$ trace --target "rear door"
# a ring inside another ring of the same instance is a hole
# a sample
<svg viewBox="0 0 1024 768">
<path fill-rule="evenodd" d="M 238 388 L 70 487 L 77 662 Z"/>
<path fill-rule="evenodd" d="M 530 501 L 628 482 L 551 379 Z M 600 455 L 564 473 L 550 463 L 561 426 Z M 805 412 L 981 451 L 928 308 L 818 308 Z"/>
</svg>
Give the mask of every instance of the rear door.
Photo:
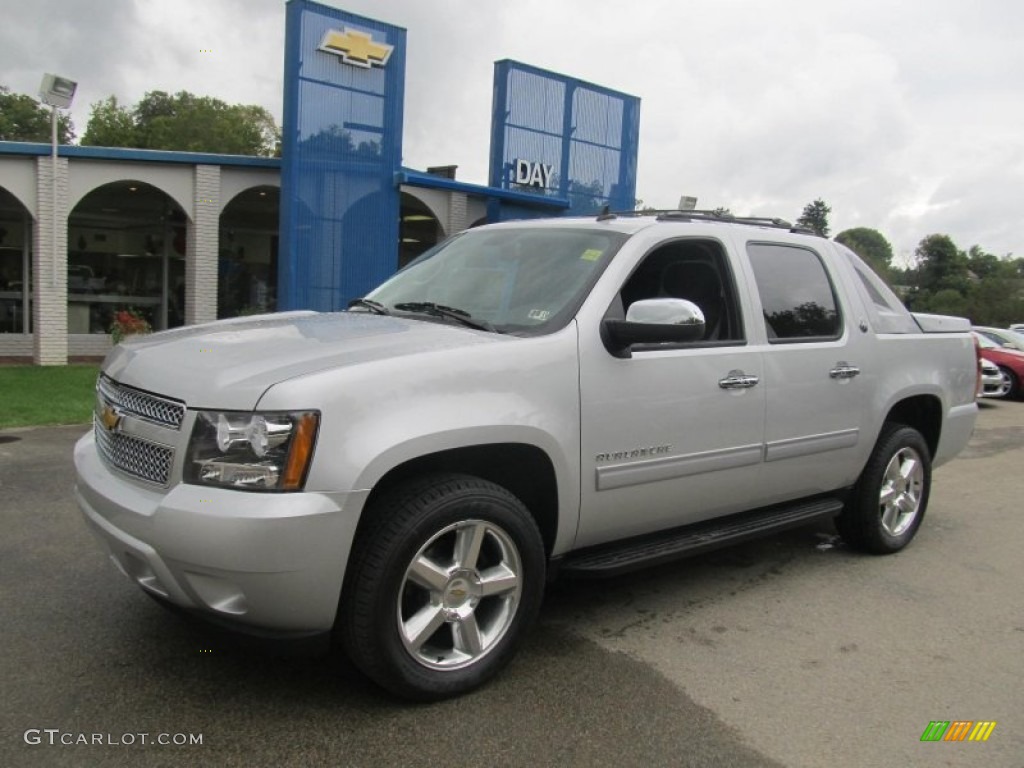
<svg viewBox="0 0 1024 768">
<path fill-rule="evenodd" d="M 826 267 L 827 243 L 818 248 L 801 243 L 749 239 L 744 245 L 752 272 L 752 281 L 764 335 L 764 379 L 766 400 L 765 461 L 762 477 L 764 495 L 762 501 L 769 503 L 830 491 L 854 481 L 873 418 L 867 411 L 873 376 L 869 366 L 870 343 L 866 321 L 843 310 L 837 281 Z"/>
</svg>

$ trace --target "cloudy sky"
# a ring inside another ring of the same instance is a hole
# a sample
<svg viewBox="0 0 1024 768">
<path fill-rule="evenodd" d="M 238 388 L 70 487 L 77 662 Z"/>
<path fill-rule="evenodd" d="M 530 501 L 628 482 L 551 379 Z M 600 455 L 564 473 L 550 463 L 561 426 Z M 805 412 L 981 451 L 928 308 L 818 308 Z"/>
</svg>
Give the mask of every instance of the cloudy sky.
<svg viewBox="0 0 1024 768">
<path fill-rule="evenodd" d="M 716 0 L 704 3 L 651 0 L 331 0 L 330 5 L 408 28 L 404 163 L 411 168 L 458 163 L 460 180 L 486 184 L 493 61 L 508 57 L 633 94 L 642 98 L 638 194 L 648 206 L 674 207 L 682 194 L 698 196 L 700 207 L 727 206 L 733 213 L 797 218 L 806 203 L 820 197 L 832 206 L 832 234 L 853 226 L 875 227 L 890 239 L 899 258 L 909 258 L 922 236 L 947 233 L 963 250 L 976 243 L 991 253 L 1024 256 L 1024 44 L 1024 4 L 1016 0 L 774 0 Z M 184 91 L 267 107 L 280 122 L 282 96 L 284 0 L 30 0 L 6 4 L 0 29 L 0 84 L 35 96 L 43 71 L 55 72 L 80 82 L 73 115 L 78 133 L 84 132 L 91 103 L 112 94 L 132 104 L 148 90 Z"/>
</svg>

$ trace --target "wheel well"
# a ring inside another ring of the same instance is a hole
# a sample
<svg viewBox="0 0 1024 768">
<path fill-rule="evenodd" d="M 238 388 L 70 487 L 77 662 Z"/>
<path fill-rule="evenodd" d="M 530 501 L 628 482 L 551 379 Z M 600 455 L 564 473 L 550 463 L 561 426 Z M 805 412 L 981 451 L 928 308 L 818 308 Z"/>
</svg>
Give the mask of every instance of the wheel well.
<svg viewBox="0 0 1024 768">
<path fill-rule="evenodd" d="M 922 395 L 905 399 L 895 404 L 886 416 L 886 422 L 901 423 L 914 428 L 923 436 L 933 457 L 937 450 L 941 430 L 942 408 L 940 400 L 933 396 Z"/>
<path fill-rule="evenodd" d="M 369 509 L 378 495 L 414 477 L 437 472 L 456 472 L 476 476 L 504 487 L 522 501 L 536 521 L 548 554 L 552 551 L 557 532 L 558 516 L 557 482 L 553 466 L 547 455 L 539 447 L 523 444 L 483 444 L 453 449 L 415 458 L 391 469 L 375 485 L 364 507 Z"/>
</svg>

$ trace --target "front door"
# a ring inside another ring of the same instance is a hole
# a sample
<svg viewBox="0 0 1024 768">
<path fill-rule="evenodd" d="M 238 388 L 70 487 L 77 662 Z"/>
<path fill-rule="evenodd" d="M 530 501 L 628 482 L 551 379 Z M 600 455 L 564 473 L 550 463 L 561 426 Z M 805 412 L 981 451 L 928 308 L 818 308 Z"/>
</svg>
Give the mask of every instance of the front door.
<svg viewBox="0 0 1024 768">
<path fill-rule="evenodd" d="M 710 240 L 676 240 L 652 248 L 625 282 L 608 312 L 623 313 L 633 301 L 668 295 L 697 302 L 708 320 L 707 338 L 693 343 L 634 348 L 628 358 L 615 357 L 599 343 L 590 343 L 594 329 L 580 328 L 582 510 L 576 545 L 581 547 L 686 524 L 746 508 L 757 496 L 762 457 L 766 400 L 760 351 L 748 345 L 733 279 L 722 245 Z M 699 262 L 712 268 L 718 284 L 697 296 L 691 292 L 699 280 L 685 276 L 693 270 L 677 268 L 681 262 Z"/>
</svg>

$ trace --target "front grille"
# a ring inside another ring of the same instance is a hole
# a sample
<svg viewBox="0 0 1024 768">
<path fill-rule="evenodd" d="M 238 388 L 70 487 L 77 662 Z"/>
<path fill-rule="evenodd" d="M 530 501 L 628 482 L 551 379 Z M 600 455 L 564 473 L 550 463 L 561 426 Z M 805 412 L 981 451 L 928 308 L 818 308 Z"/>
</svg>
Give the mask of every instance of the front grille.
<svg viewBox="0 0 1024 768">
<path fill-rule="evenodd" d="M 114 407 L 119 412 L 133 415 L 144 420 L 179 430 L 185 414 L 184 403 L 159 396 L 123 385 L 102 374 L 97 379 L 97 390 L 105 403 Z"/>
<path fill-rule="evenodd" d="M 174 457 L 174 449 L 147 440 L 120 432 L 113 432 L 106 430 L 97 417 L 94 417 L 94 431 L 96 441 L 101 457 L 110 464 L 120 470 L 144 480 L 166 486 L 168 482 Z"/>
</svg>

